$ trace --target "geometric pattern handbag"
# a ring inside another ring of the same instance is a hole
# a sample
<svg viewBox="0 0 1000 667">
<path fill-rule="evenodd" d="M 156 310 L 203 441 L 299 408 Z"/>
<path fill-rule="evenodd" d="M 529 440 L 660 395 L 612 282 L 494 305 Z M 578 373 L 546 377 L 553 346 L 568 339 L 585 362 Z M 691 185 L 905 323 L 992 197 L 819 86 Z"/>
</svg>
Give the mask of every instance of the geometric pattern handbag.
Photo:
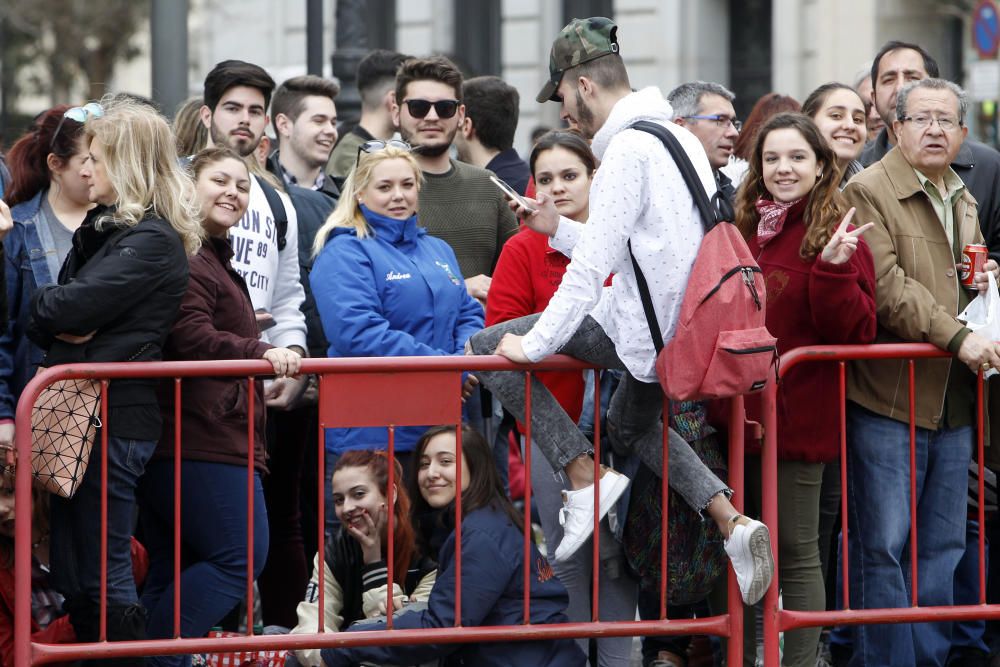
<svg viewBox="0 0 1000 667">
<path fill-rule="evenodd" d="M 68 499 L 74 495 L 86 471 L 100 421 L 98 414 L 100 403 L 100 383 L 87 379 L 57 380 L 41 392 L 33 409 L 31 417 L 32 441 L 31 468 L 38 484 L 47 490 Z"/>
</svg>

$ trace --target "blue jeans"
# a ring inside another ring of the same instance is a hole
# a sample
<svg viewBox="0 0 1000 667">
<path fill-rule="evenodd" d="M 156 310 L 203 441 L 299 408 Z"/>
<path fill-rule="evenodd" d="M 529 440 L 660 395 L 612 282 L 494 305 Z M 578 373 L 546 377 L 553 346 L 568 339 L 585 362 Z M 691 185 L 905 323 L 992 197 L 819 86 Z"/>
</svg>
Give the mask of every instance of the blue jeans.
<svg viewBox="0 0 1000 667">
<path fill-rule="evenodd" d="M 979 525 L 977 521 L 967 520 L 966 548 L 956 572 L 954 588 L 956 605 L 974 605 L 979 603 L 979 560 L 978 547 Z M 982 620 L 959 621 L 953 625 L 952 646 L 975 649 L 988 654 L 990 649 L 985 642 L 986 621 Z M 984 545 L 984 555 L 987 566 L 987 572 L 989 576 L 990 546 L 987 541 Z"/>
<path fill-rule="evenodd" d="M 51 567 L 53 587 L 70 601 L 99 605 L 100 588 L 101 512 L 101 433 L 98 432 L 87 469 L 76 493 L 71 499 L 51 496 Z M 138 600 L 132 570 L 131 545 L 134 523 L 136 486 L 156 446 L 155 442 L 126 439 L 108 436 L 108 505 L 107 598 L 109 607 L 134 605 Z"/>
<path fill-rule="evenodd" d="M 848 492 L 851 604 L 853 608 L 904 608 L 910 606 L 910 525 L 909 424 L 877 415 L 854 404 L 848 404 Z M 919 606 L 952 605 L 954 593 L 954 574 L 965 550 L 965 520 L 968 484 L 967 479 L 973 435 L 971 426 L 935 431 L 916 428 L 916 470 Z M 855 649 L 850 666 L 902 667 L 944 665 L 951 642 L 951 622 L 863 625 L 855 628 Z"/>
<path fill-rule="evenodd" d="M 244 466 L 196 461 L 183 461 L 181 468 L 181 637 L 202 637 L 242 600 L 246 592 L 247 560 L 247 472 Z M 157 461 L 151 465 L 142 482 L 140 497 L 144 534 L 150 558 L 150 568 L 141 603 L 148 611 L 147 633 L 150 638 L 170 638 L 173 633 L 173 540 L 174 474 L 172 461 Z M 268 551 L 268 522 L 260 475 L 254 474 L 253 573 L 255 579 L 263 569 Z M 190 664 L 190 656 L 149 657 L 147 664 L 156 667 Z"/>
</svg>

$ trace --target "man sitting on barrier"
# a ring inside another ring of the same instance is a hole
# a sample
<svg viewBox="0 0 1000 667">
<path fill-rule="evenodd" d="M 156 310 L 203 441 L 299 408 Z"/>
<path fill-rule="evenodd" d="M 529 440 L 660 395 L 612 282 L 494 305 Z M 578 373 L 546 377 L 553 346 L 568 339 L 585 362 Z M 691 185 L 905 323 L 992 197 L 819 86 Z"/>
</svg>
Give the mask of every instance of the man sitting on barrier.
<svg viewBox="0 0 1000 667">
<path fill-rule="evenodd" d="M 976 371 L 1000 365 L 1000 345 L 971 332 L 957 317 L 973 296 L 960 285 L 956 264 L 966 243 L 982 243 L 975 201 L 951 166 L 967 132 L 964 122 L 967 105 L 964 91 L 951 82 L 929 77 L 903 88 L 897 96 L 894 129 L 898 146 L 850 182 L 844 192 L 860 221 L 876 223 L 865 235 L 874 256 L 877 285 L 878 342 L 930 342 L 958 358 L 915 361 L 915 410 L 911 416 L 906 360 L 857 361 L 853 365 L 847 392 L 849 549 L 852 608 L 895 608 L 909 606 L 911 585 L 919 591 L 917 603 L 922 606 L 953 604 L 953 575 L 964 550 L 967 473 L 976 421 Z M 949 651 L 951 622 L 858 626 L 852 665 L 943 665 Z M 910 582 L 909 543 L 909 420 L 915 421 L 917 579 Z M 986 273 L 975 274 L 975 285 L 983 291 L 988 283 Z M 983 270 L 998 273 L 997 262 L 989 259 Z"/>
<path fill-rule="evenodd" d="M 536 99 L 562 102 L 561 115 L 593 140 L 593 152 L 602 162 L 591 188 L 589 222 L 585 225 L 558 216 L 553 199 L 541 194 L 518 212 L 532 229 L 551 237 L 550 245 L 572 258 L 563 281 L 544 312 L 501 323 L 475 335 L 470 342 L 474 354 L 499 354 L 519 363 L 536 362 L 558 351 L 601 366 L 627 370 L 609 405 L 608 428 L 614 448 L 633 453 L 654 471 L 662 470 L 662 407 L 664 398 L 653 368 L 656 355 L 629 258 L 629 242 L 639 264 L 645 266 L 654 303 L 663 304 L 656 316 L 667 341 L 674 331 L 682 297 L 703 232 L 698 212 L 676 165 L 657 138 L 629 127 L 638 120 L 657 121 L 675 135 L 687 151 L 708 193 L 717 187 L 702 145 L 690 132 L 672 122 L 672 107 L 653 86 L 633 93 L 616 38 L 617 26 L 609 19 L 598 17 L 570 22 L 554 41 L 550 58 L 550 79 Z M 669 430 L 670 483 L 692 507 L 715 519 L 725 537 L 744 599 L 751 605 L 760 599 L 770 583 L 773 567 L 768 531 L 763 524 L 740 515 L 729 501 L 730 489 L 708 469 L 680 436 Z M 584 544 L 594 529 L 594 468 L 590 443 L 542 384 L 535 382 L 532 391 L 532 435 L 555 471 L 565 471 L 573 490 L 564 493 L 565 507 L 560 511 L 565 533 L 555 552 L 555 561 L 564 560 Z M 519 420 L 525 420 L 524 379 L 518 372 L 478 373 L 484 383 Z M 607 468 L 601 476 L 599 516 L 603 517 L 628 486 L 627 478 Z M 611 288 L 601 289 L 608 274 L 615 273 Z"/>
</svg>

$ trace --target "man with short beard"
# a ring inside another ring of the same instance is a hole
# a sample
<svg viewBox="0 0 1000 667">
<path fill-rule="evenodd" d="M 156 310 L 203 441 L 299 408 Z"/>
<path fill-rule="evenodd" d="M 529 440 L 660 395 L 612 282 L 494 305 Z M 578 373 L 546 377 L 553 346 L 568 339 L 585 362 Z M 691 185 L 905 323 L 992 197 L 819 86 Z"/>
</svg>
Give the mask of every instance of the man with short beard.
<svg viewBox="0 0 1000 667">
<path fill-rule="evenodd" d="M 501 192 L 489 179 L 490 171 L 450 159 L 449 150 L 464 116 L 462 101 L 462 74 L 448 58 L 437 56 L 426 59 L 412 59 L 403 63 L 397 74 L 393 120 L 403 139 L 410 144 L 425 179 L 419 198 L 419 222 L 432 234 L 448 242 L 456 254 L 469 294 L 484 303 L 486 299 L 492 274 L 504 242 L 517 231 L 518 225 Z"/>
</svg>

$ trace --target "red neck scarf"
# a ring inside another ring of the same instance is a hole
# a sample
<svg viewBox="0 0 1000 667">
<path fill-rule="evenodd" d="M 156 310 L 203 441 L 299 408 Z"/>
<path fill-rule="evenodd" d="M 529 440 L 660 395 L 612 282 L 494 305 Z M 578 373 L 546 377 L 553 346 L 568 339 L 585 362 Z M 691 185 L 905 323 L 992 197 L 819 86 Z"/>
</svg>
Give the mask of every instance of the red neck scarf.
<svg viewBox="0 0 1000 667">
<path fill-rule="evenodd" d="M 758 244 L 762 248 L 782 231 L 789 210 L 803 200 L 802 198 L 789 202 L 779 202 L 763 198 L 759 198 L 755 203 L 755 207 L 760 217 L 756 237 Z"/>
</svg>

